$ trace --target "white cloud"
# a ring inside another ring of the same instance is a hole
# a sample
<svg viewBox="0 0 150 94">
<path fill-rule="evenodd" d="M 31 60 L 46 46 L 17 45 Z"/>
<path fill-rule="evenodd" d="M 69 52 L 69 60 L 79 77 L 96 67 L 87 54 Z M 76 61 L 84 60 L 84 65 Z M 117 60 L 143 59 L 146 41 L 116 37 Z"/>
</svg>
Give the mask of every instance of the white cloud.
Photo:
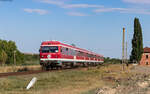
<svg viewBox="0 0 150 94">
<path fill-rule="evenodd" d="M 127 8 L 99 8 L 101 9 L 96 9 L 93 11 L 97 13 L 110 12 L 114 12 L 127 13 L 141 14 L 145 14 L 150 15 L 150 11 L 146 9 L 141 9 Z"/>
<path fill-rule="evenodd" d="M 67 4 L 62 7 L 64 8 L 99 8 L 104 6 L 99 5 L 95 5 L 83 4 Z"/>
<path fill-rule="evenodd" d="M 50 4 L 61 6 L 65 5 L 64 4 L 64 2 L 59 0 L 37 0 L 40 2 Z"/>
<path fill-rule="evenodd" d="M 56 5 L 62 8 L 97 8 L 104 7 L 100 5 L 86 4 L 67 4 L 62 0 L 37 0 L 43 3 L 52 4 L 52 5 Z"/>
<path fill-rule="evenodd" d="M 146 9 L 129 8 L 107 8 L 101 5 L 89 4 L 72 4 L 68 3 L 68 0 L 37 0 L 40 2 L 48 4 L 55 5 L 61 8 L 70 8 L 68 9 L 73 8 L 97 8 L 94 10 L 92 10 L 96 13 L 111 12 L 127 13 L 140 14 L 145 14 L 150 15 L 150 10 Z M 149 4 L 148 3 L 150 4 L 150 0 L 123 0 L 121 1 L 132 3 L 145 3 Z M 75 16 L 88 16 L 84 14 L 83 13 L 75 12 L 69 12 L 68 15 Z"/>
<path fill-rule="evenodd" d="M 139 14 L 143 14 L 150 15 L 150 11 L 145 9 L 127 9 L 124 11 L 120 11 L 120 13 L 130 13 Z"/>
<path fill-rule="evenodd" d="M 39 9 L 34 9 L 26 8 L 22 10 L 26 11 L 24 12 L 33 13 L 37 13 L 41 15 L 47 14 L 49 12 L 47 10 Z"/>
<path fill-rule="evenodd" d="M 125 2 L 138 4 L 150 4 L 150 0 L 122 0 Z"/>
<path fill-rule="evenodd" d="M 88 15 L 78 12 L 69 12 L 68 15 L 73 16 L 88 16 Z"/>
<path fill-rule="evenodd" d="M 100 9 L 96 9 L 93 11 L 97 13 L 108 12 L 121 11 L 126 11 L 128 9 L 122 8 L 101 8 Z"/>
</svg>

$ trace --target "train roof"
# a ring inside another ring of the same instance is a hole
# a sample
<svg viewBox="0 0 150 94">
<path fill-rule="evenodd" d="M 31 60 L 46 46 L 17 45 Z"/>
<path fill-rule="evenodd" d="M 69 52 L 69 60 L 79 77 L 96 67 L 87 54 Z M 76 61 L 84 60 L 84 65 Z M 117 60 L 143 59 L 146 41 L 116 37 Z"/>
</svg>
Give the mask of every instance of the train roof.
<svg viewBox="0 0 150 94">
<path fill-rule="evenodd" d="M 62 43 L 58 41 L 45 41 L 41 43 L 41 46 L 50 45 L 60 45 L 72 48 L 80 51 L 83 52 L 90 54 L 93 54 L 94 55 L 103 57 L 103 55 L 100 55 L 91 51 L 90 51 L 80 48 L 70 45 Z"/>
</svg>

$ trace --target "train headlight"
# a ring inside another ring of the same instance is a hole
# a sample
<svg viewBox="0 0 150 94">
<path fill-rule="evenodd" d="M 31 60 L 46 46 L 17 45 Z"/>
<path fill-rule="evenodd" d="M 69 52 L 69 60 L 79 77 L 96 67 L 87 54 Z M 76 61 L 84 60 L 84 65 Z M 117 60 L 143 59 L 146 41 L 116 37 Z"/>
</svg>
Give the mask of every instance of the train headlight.
<svg viewBox="0 0 150 94">
<path fill-rule="evenodd" d="M 47 58 L 51 58 L 51 55 L 48 55 Z"/>
</svg>

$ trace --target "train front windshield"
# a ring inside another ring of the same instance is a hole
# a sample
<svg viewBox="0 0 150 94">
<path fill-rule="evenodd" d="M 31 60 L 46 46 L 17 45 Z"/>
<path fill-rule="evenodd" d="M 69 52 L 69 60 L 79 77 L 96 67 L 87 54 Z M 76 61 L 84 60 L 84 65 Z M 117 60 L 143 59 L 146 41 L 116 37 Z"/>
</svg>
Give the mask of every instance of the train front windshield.
<svg viewBox="0 0 150 94">
<path fill-rule="evenodd" d="M 41 52 L 44 53 L 57 53 L 58 51 L 58 46 L 44 46 L 42 47 L 41 48 Z"/>
</svg>

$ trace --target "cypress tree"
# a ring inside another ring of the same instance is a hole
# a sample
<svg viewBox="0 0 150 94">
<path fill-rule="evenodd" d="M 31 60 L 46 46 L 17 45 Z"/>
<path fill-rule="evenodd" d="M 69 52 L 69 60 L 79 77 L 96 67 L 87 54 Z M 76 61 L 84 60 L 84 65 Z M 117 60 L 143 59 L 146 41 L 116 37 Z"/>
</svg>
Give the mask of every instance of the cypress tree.
<svg viewBox="0 0 150 94">
<path fill-rule="evenodd" d="M 131 54 L 130 59 L 131 62 L 135 61 L 138 62 L 142 59 L 141 58 L 143 51 L 143 43 L 142 30 L 141 25 L 138 18 L 135 18 L 134 21 L 134 33 L 132 41 L 132 50 Z"/>
</svg>

